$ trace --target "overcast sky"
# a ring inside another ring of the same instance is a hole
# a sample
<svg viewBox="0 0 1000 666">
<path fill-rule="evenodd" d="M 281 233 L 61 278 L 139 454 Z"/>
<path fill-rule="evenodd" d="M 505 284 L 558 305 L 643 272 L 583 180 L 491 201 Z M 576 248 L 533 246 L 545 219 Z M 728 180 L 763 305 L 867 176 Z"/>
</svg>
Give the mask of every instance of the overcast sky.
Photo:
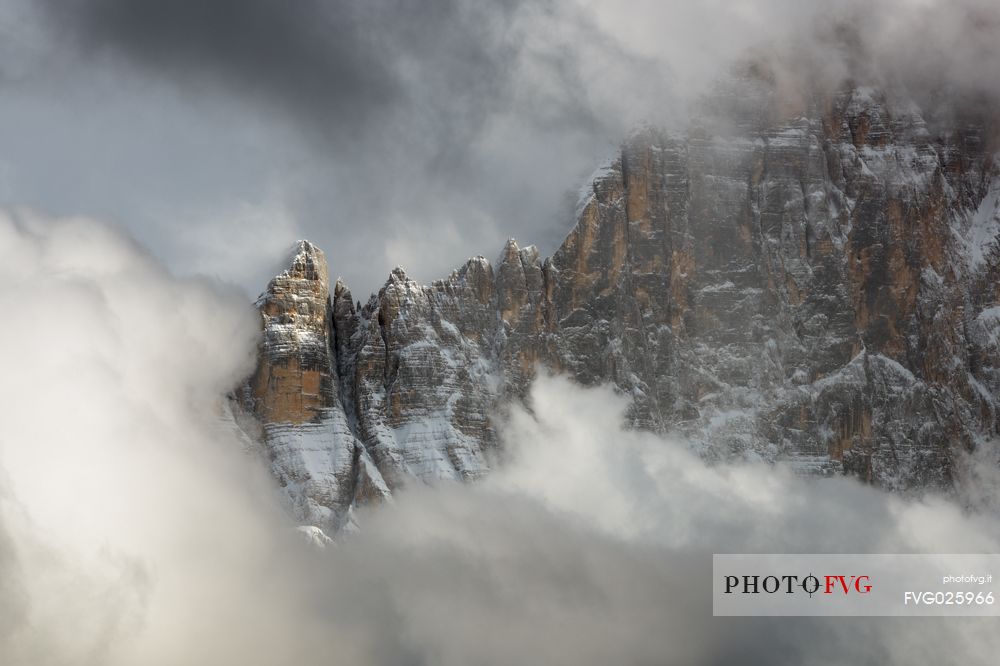
<svg viewBox="0 0 1000 666">
<path fill-rule="evenodd" d="M 932 61 L 954 63 L 973 40 L 964 17 L 979 12 L 973 24 L 997 17 L 988 0 L 912 0 L 801 2 L 790 0 L 635 0 L 506 0 L 486 3 L 463 0 L 301 0 L 291 3 L 262 0 L 0 0 L 0 206 L 100 217 L 125 228 L 177 273 L 203 272 L 235 282 L 254 295 L 261 290 L 294 240 L 308 237 L 327 251 L 332 273 L 344 276 L 359 295 L 378 288 L 397 263 L 423 282 L 442 277 L 472 254 L 497 255 L 508 235 L 550 253 L 570 229 L 576 193 L 592 171 L 612 155 L 624 136 L 641 123 L 682 124 L 686 104 L 750 45 L 774 43 L 852 15 L 881 40 L 917 34 L 907 17 L 938 12 L 930 22 L 949 55 Z M 921 37 L 921 53 L 933 53 L 933 41 Z M 947 31 L 949 21 L 960 27 L 962 40 Z M 990 62 L 974 51 L 972 62 Z"/>
<path fill-rule="evenodd" d="M 441 277 L 471 254 L 496 255 L 507 235 L 551 249 L 570 228 L 571 193 L 615 146 L 633 117 L 609 121 L 586 78 L 602 73 L 585 67 L 584 56 L 635 72 L 636 93 L 652 94 L 665 82 L 653 66 L 598 29 L 585 12 L 546 2 L 465 3 L 450 0 L 280 3 L 263 0 L 233 1 L 86 0 L 75 2 L 4 0 L 2 14 L 3 103 L 0 113 L 0 205 L 28 205 L 50 213 L 93 215 L 121 224 L 177 271 L 206 271 L 259 291 L 292 241 L 307 236 L 328 250 L 332 272 L 344 275 L 360 291 L 377 288 L 394 265 L 402 264 L 423 281 Z M 580 49 L 566 47 L 571 40 L 584 40 Z"/>
</svg>

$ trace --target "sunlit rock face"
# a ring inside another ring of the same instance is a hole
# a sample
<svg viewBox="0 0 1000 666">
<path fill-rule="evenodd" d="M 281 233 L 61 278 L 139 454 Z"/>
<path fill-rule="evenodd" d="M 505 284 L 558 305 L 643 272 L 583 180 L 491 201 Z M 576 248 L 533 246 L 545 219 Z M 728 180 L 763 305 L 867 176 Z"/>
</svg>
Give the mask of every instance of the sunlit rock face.
<svg viewBox="0 0 1000 666">
<path fill-rule="evenodd" d="M 244 392 L 246 404 L 261 422 L 263 443 L 273 471 L 297 520 L 335 530 L 350 520 L 349 509 L 357 503 L 384 499 L 390 493 L 365 447 L 356 438 L 341 401 L 336 361 L 332 344 L 331 315 L 328 270 L 324 253 L 307 241 L 299 241 L 285 271 L 273 279 L 257 303 L 262 319 L 263 332 L 256 371 Z"/>
<path fill-rule="evenodd" d="M 576 225 L 549 260 L 510 240 L 493 263 L 477 256 L 445 279 L 422 287 L 397 268 L 381 290 L 362 306 L 339 281 L 330 295 L 323 253 L 303 241 L 286 272 L 275 278 L 259 302 L 264 330 L 259 367 L 249 390 L 278 477 L 303 520 L 337 528 L 356 502 L 381 501 L 406 483 L 481 477 L 495 464 L 500 453 L 494 419 L 511 400 L 523 399 L 540 364 L 568 374 L 585 385 L 612 382 L 633 401 L 628 417 L 633 427 L 680 434 L 709 459 L 749 458 L 790 464 L 807 473 L 849 473 L 891 489 L 949 485 L 955 455 L 997 432 L 1000 391 L 1000 174 L 995 158 L 997 128 L 985 114 L 926 113 L 903 94 L 858 86 L 806 98 L 793 109 L 778 103 L 766 81 L 735 77 L 706 101 L 704 113 L 686 133 L 640 132 L 625 143 L 619 157 L 598 171 L 581 193 Z"/>
</svg>

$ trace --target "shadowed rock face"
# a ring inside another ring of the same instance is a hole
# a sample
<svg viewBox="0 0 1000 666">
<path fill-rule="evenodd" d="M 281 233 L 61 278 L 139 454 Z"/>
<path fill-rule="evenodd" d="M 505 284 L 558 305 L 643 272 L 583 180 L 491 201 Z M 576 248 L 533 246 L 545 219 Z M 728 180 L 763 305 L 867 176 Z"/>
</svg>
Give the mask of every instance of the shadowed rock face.
<svg viewBox="0 0 1000 666">
<path fill-rule="evenodd" d="M 508 400 L 524 398 L 539 364 L 567 373 L 583 384 L 612 382 L 633 399 L 628 418 L 634 427 L 682 434 L 709 459 L 741 457 L 787 462 L 808 473 L 851 473 L 890 489 L 950 485 L 954 455 L 997 433 L 1000 396 L 1000 172 L 992 154 L 996 128 L 983 118 L 928 118 L 905 96 L 863 87 L 814 97 L 791 118 L 779 118 L 767 86 L 737 78 L 709 101 L 700 122 L 682 135 L 645 130 L 626 142 L 618 158 L 598 171 L 582 193 L 576 226 L 550 260 L 510 240 L 494 264 L 479 256 L 445 279 L 422 287 L 396 268 L 381 291 L 360 308 L 339 280 L 330 296 L 322 252 L 302 241 L 288 271 L 275 278 L 259 302 L 264 330 L 259 366 L 247 392 L 249 406 L 262 422 L 276 473 L 303 521 L 337 529 L 357 502 L 385 499 L 393 489 L 414 480 L 477 479 L 494 464 L 499 443 L 492 419 Z"/>
</svg>

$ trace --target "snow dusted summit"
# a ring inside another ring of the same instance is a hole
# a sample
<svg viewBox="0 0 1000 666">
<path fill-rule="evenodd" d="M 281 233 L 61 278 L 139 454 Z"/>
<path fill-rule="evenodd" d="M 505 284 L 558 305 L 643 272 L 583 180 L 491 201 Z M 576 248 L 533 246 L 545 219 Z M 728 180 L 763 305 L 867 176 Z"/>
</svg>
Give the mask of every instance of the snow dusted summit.
<svg viewBox="0 0 1000 666">
<path fill-rule="evenodd" d="M 442 479 L 473 480 L 489 472 L 499 448 L 496 417 L 511 400 L 523 400 L 539 367 L 547 366 L 585 385 L 610 382 L 631 398 L 630 426 L 681 435 L 709 459 L 747 458 L 789 463 L 805 473 L 847 473 L 890 489 L 949 486 L 958 453 L 982 446 L 997 433 L 1000 401 L 1000 177 L 996 119 L 982 114 L 922 110 L 903 93 L 853 86 L 805 98 L 799 109 L 779 105 L 768 82 L 746 75 L 721 86 L 702 117 L 684 133 L 639 132 L 585 189 L 576 225 L 550 259 L 510 241 L 494 263 L 477 256 L 446 278 L 423 287 L 397 267 L 377 295 L 361 306 L 339 280 L 330 290 L 325 255 L 306 240 L 299 243 L 286 271 L 274 278 L 258 302 L 263 330 L 258 369 L 244 391 L 244 407 L 258 418 L 273 470 L 300 522 L 336 531 L 348 523 L 352 506 L 385 499 L 404 484 Z"/>
</svg>

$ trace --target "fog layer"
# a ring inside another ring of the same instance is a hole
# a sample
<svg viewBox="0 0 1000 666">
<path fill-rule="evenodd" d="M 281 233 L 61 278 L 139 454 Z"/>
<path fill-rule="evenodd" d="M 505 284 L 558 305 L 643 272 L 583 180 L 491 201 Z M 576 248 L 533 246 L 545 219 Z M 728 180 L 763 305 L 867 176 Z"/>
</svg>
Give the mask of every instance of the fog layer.
<svg viewBox="0 0 1000 666">
<path fill-rule="evenodd" d="M 998 552 L 996 464 L 969 460 L 966 485 L 952 498 L 902 499 L 844 479 L 799 479 L 771 466 L 707 466 L 677 441 L 619 428 L 625 403 L 608 388 L 580 389 L 562 378 L 541 377 L 531 393 L 531 412 L 516 408 L 503 430 L 510 461 L 481 484 L 414 488 L 398 493 L 393 503 L 360 514 L 361 531 L 322 551 L 302 538 L 277 503 L 272 481 L 225 414 L 223 394 L 250 370 L 257 331 L 255 312 L 233 291 L 203 279 L 176 279 L 136 244 L 100 223 L 82 219 L 45 219 L 22 214 L 0 218 L 0 306 L 7 317 L 0 331 L 0 555 L 0 662 L 6 665 L 344 664 L 679 663 L 841 664 L 992 663 L 1000 644 L 992 619 L 712 619 L 710 565 L 712 552 Z"/>
</svg>

